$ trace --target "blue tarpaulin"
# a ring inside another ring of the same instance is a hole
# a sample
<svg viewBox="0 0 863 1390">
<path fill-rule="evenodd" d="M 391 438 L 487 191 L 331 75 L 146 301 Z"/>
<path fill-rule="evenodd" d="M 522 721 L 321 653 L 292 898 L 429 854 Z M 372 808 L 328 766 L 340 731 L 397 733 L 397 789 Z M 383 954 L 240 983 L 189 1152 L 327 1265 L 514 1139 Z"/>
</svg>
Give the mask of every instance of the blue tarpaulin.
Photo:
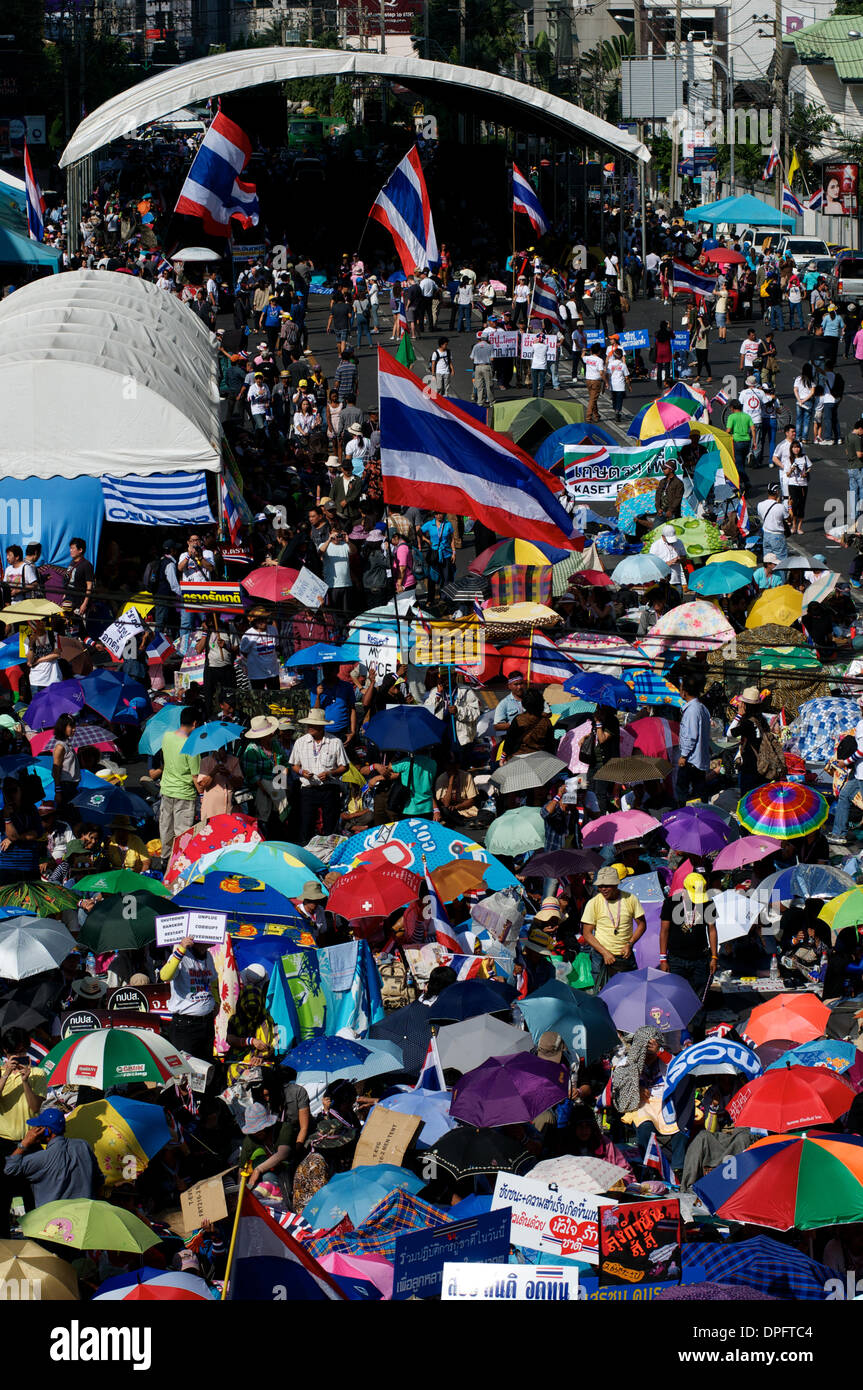
<svg viewBox="0 0 863 1390">
<path fill-rule="evenodd" d="M 48 267 L 55 273 L 59 273 L 61 252 L 50 248 L 26 236 L 21 235 L 0 224 L 0 264 L 37 265 Z"/>
<path fill-rule="evenodd" d="M 4 478 L 0 490 L 0 544 L 3 550 L 10 544 L 18 544 L 24 549 L 36 541 L 43 546 L 42 563 L 69 564 L 69 540 L 77 535 L 85 540 L 87 556 L 92 559 L 96 556 L 104 518 L 103 497 L 100 478 L 84 477 L 75 479 L 52 477 L 42 478 L 31 477 L 20 479 Z M 62 505 L 57 501 L 61 494 Z"/>
</svg>

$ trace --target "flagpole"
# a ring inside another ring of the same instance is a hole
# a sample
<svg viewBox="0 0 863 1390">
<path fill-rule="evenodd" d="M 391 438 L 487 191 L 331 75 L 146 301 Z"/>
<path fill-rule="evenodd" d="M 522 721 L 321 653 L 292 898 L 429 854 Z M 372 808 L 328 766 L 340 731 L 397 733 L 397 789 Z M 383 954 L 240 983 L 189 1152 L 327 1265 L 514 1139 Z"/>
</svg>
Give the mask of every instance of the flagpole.
<svg viewBox="0 0 863 1390">
<path fill-rule="evenodd" d="M 220 1301 L 226 1301 L 229 1279 L 234 1258 L 239 1222 L 247 1180 L 252 1170 L 248 1167 L 240 1169 L 240 1181 L 235 1216 L 228 1253 L 227 1260 Z"/>
</svg>

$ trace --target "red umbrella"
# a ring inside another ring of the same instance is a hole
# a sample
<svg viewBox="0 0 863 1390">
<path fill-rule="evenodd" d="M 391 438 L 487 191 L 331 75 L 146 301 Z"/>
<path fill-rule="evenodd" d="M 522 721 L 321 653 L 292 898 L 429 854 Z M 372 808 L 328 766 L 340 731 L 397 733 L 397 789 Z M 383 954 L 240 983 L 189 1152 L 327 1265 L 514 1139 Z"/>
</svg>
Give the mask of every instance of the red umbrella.
<svg viewBox="0 0 863 1390">
<path fill-rule="evenodd" d="M 633 736 L 634 748 L 648 757 L 667 757 L 671 749 L 678 744 L 678 734 L 667 719 L 656 716 L 646 716 L 634 721 L 627 726 L 628 730 Z"/>
<path fill-rule="evenodd" d="M 720 247 L 710 250 L 705 253 L 705 259 L 717 265 L 736 264 L 741 264 L 745 263 L 745 257 L 739 252 L 729 249 Z"/>
<path fill-rule="evenodd" d="M 254 844 L 260 843 L 262 839 L 256 819 L 238 812 L 215 815 L 204 825 L 196 825 L 176 839 L 171 859 L 163 877 L 166 884 L 171 884 L 185 867 L 194 863 L 205 855 L 233 845 L 245 843 Z"/>
<path fill-rule="evenodd" d="M 360 867 L 345 874 L 331 890 L 326 909 L 350 920 L 372 916 L 387 916 L 418 898 L 423 881 L 420 876 L 403 869 L 385 869 Z"/>
<path fill-rule="evenodd" d="M 745 1026 L 746 1035 L 756 1047 L 774 1039 L 788 1039 L 794 1044 L 808 1042 L 825 1035 L 827 1023 L 830 1018 L 830 1011 L 814 994 L 780 994 L 753 1009 Z"/>
<path fill-rule="evenodd" d="M 570 587 L 574 584 L 586 584 L 598 587 L 615 587 L 615 583 L 612 577 L 600 570 L 587 569 L 578 572 L 571 577 L 569 581 Z"/>
<path fill-rule="evenodd" d="M 744 1085 L 728 1104 L 727 1109 L 735 1125 L 762 1128 L 774 1133 L 781 1133 L 821 1124 L 831 1124 L 848 1111 L 856 1094 L 855 1090 L 838 1075 L 819 1067 L 789 1066 L 770 1070 Z"/>
<path fill-rule="evenodd" d="M 264 566 L 253 571 L 240 581 L 241 587 L 253 598 L 273 603 L 284 602 L 292 598 L 291 589 L 299 576 L 299 570 L 278 566 Z"/>
</svg>

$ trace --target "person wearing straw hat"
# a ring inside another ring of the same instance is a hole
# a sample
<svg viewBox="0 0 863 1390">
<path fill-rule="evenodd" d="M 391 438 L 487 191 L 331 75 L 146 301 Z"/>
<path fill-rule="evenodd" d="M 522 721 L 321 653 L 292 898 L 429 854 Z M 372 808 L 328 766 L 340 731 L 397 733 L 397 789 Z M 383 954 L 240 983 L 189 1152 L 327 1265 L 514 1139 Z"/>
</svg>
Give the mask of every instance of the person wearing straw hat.
<svg viewBox="0 0 863 1390">
<path fill-rule="evenodd" d="M 595 881 L 596 893 L 586 904 L 582 914 L 582 932 L 584 941 L 589 949 L 595 977 L 595 992 L 599 991 L 612 975 L 637 969 L 633 948 L 646 930 L 645 911 L 635 894 L 621 894 L 618 870 L 609 864 L 598 871 Z"/>
<path fill-rule="evenodd" d="M 753 686 L 745 687 L 735 702 L 742 710 L 729 727 L 729 737 L 737 736 L 741 740 L 736 762 L 739 769 L 738 790 L 741 797 L 770 779 L 762 775 L 757 768 L 762 739 L 770 730 L 763 712 L 761 691 Z"/>
<path fill-rule="evenodd" d="M 328 835 L 334 833 L 338 824 L 340 805 L 340 779 L 348 770 L 348 759 L 342 740 L 324 733 L 329 724 L 323 709 L 313 709 L 306 717 L 298 721 L 305 731 L 295 742 L 290 754 L 290 765 L 300 780 L 300 843 L 305 844 L 317 833 Z"/>
<path fill-rule="evenodd" d="M 324 904 L 327 898 L 327 893 L 316 879 L 312 879 L 303 885 L 302 896 L 293 900 L 298 912 L 303 919 L 304 925 L 317 941 L 327 931 L 327 922 Z"/>
</svg>

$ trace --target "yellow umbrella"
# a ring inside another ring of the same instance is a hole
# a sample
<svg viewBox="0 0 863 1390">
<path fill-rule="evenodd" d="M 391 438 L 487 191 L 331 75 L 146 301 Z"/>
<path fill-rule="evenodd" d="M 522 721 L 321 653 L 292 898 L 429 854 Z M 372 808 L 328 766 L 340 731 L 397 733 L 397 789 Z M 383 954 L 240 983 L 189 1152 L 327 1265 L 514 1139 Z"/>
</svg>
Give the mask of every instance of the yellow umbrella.
<svg viewBox="0 0 863 1390">
<path fill-rule="evenodd" d="M 15 1299 L 23 1301 L 75 1301 L 79 1299 L 78 1279 L 70 1264 L 32 1240 L 0 1240 L 0 1287 L 15 1290 Z"/>
<path fill-rule="evenodd" d="M 63 611 L 58 605 L 46 599 L 33 598 L 14 603 L 0 611 L 0 619 L 7 623 L 24 622 L 30 621 L 36 618 L 61 615 Z"/>
<path fill-rule="evenodd" d="M 749 611 L 746 621 L 746 628 L 752 629 L 769 624 L 788 626 L 799 620 L 802 614 L 803 602 L 802 593 L 789 585 L 781 585 L 765 591 L 756 599 Z"/>
<path fill-rule="evenodd" d="M 706 436 L 710 436 L 714 441 L 719 454 L 723 471 L 727 479 L 738 488 L 740 483 L 739 474 L 734 459 L 734 452 L 732 436 L 728 432 L 710 424 L 705 424 L 692 419 L 689 423 L 690 430 Z"/>
<path fill-rule="evenodd" d="M 716 553 L 707 557 L 705 564 L 730 561 L 755 569 L 758 565 L 758 559 L 753 553 L 747 550 L 733 550 Z"/>
<path fill-rule="evenodd" d="M 155 602 L 155 598 L 151 595 L 145 592 L 141 592 L 132 596 L 132 598 L 121 608 L 120 617 L 130 611 L 135 611 L 143 618 L 154 609 Z"/>
<path fill-rule="evenodd" d="M 818 915 L 821 920 L 824 920 L 832 929 L 834 920 L 840 909 L 853 892 L 857 892 L 857 889 L 850 889 L 824 904 Z"/>
</svg>

